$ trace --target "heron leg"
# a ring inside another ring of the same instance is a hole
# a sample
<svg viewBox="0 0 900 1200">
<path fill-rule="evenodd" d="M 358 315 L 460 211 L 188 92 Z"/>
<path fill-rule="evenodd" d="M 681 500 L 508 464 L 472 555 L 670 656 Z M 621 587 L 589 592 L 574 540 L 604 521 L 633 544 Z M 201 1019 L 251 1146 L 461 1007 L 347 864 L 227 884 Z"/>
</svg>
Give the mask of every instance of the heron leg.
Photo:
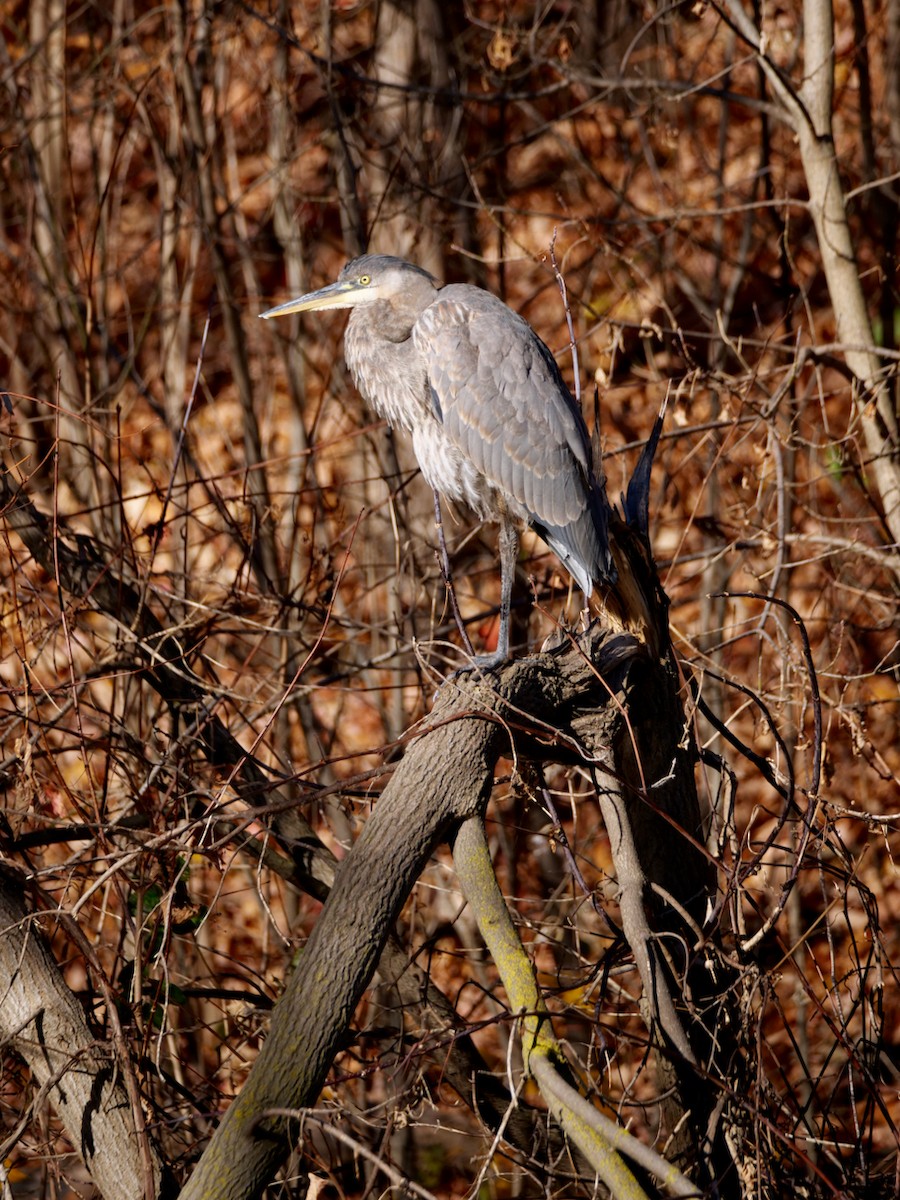
<svg viewBox="0 0 900 1200">
<path fill-rule="evenodd" d="M 510 628 L 512 593 L 518 554 L 519 538 L 517 527 L 507 516 L 501 518 L 499 540 L 501 575 L 500 624 L 496 653 L 492 657 L 498 662 L 508 660 L 510 651 Z"/>
<path fill-rule="evenodd" d="M 474 656 L 474 651 L 459 609 L 451 574 L 449 556 L 444 531 L 439 491 L 433 489 L 435 521 L 437 529 L 440 554 L 440 565 L 452 612 L 465 650 L 470 656 Z"/>
<path fill-rule="evenodd" d="M 473 670 L 489 670 L 499 666 L 510 659 L 510 629 L 512 593 L 518 554 L 519 538 L 517 525 L 505 515 L 501 518 L 499 539 L 501 574 L 500 623 L 496 650 L 492 653 L 473 655 L 469 662 L 456 669 L 449 678 L 452 679 Z"/>
</svg>

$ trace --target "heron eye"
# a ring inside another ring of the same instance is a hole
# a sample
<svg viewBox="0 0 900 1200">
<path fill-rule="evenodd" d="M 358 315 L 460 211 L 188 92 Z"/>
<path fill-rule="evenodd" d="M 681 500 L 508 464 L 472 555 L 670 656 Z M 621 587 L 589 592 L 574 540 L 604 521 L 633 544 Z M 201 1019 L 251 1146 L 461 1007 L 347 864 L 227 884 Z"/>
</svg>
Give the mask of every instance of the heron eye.
<svg viewBox="0 0 900 1200">
<path fill-rule="evenodd" d="M 371 281 L 371 277 L 368 275 L 363 275 L 358 278 L 358 283 L 363 286 L 367 286 Z"/>
</svg>

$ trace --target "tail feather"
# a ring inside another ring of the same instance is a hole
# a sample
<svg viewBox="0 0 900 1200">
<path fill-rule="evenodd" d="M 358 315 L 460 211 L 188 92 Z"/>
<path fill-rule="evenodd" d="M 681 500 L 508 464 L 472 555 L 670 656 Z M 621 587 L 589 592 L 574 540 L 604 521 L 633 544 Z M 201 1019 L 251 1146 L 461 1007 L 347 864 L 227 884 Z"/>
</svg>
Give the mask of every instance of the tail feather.
<svg viewBox="0 0 900 1200">
<path fill-rule="evenodd" d="M 617 572 L 609 545 L 609 506 L 601 487 L 596 484 L 588 494 L 588 504 L 579 519 L 564 526 L 534 524 L 535 529 L 557 555 L 586 595 L 591 595 L 597 586 L 616 583 Z"/>
</svg>

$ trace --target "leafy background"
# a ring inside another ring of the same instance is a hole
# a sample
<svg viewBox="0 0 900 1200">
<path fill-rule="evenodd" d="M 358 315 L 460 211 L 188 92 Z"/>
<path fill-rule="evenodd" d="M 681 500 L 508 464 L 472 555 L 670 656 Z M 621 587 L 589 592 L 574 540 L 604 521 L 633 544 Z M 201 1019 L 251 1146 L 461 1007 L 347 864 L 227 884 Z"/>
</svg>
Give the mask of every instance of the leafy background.
<svg viewBox="0 0 900 1200">
<path fill-rule="evenodd" d="M 897 558 L 883 521 L 835 328 L 796 146 L 749 49 L 714 4 L 416 3 L 33 3 L 3 5 L 0 226 L 3 459 L 40 508 L 71 533 L 90 535 L 186 647 L 214 710 L 245 747 L 276 772 L 326 842 L 343 855 L 378 794 L 384 767 L 461 655 L 436 560 L 432 503 L 406 447 L 362 408 L 342 365 L 339 315 L 262 324 L 263 308 L 332 279 L 346 258 L 366 248 L 409 256 L 446 280 L 484 284 L 525 315 L 552 348 L 592 422 L 596 387 L 610 496 L 617 497 L 664 397 L 669 411 L 652 487 L 651 527 L 679 654 L 730 740 L 693 710 L 700 741 L 735 773 L 704 775 L 724 902 L 740 947 L 773 917 L 773 929 L 741 958 L 756 1071 L 746 1103 L 748 1135 L 759 1150 L 753 1194 L 893 1195 L 898 1167 L 898 727 Z M 184 1173 L 247 1072 L 283 978 L 320 910 L 227 838 L 209 839 L 205 816 L 237 809 L 229 779 L 207 766 L 192 729 L 146 688 L 126 628 L 67 598 L 10 532 L 0 553 L 1 850 L 33 874 L 48 907 L 74 914 L 96 951 L 90 964 L 60 926 L 45 922 L 68 981 L 105 1037 L 108 1017 L 96 978 L 102 970 L 129 1031 L 148 1108 L 172 1161 Z M 605 1105 L 650 1139 L 659 1125 L 636 1009 L 637 981 L 559 851 L 561 825 L 592 893 L 615 914 L 615 888 L 597 807 L 577 773 L 551 779 L 557 812 L 548 814 L 511 770 L 497 782 L 491 833 L 500 875 L 569 1043 L 592 1070 Z M 372 990 L 320 1109 L 438 1195 L 544 1195 L 533 1164 L 498 1155 L 411 1032 L 386 989 Z M 861 278 L 896 398 L 900 25 L 896 0 L 836 4 L 836 137 Z M 403 936 L 473 1026 L 478 1044 L 502 1075 L 514 1026 L 444 860 L 437 858 L 406 909 Z M 3 1156 L 14 1195 L 68 1195 L 81 1186 L 77 1161 L 21 1062 L 3 1052 Z M 457 595 L 477 648 L 496 636 L 497 534 L 451 512 L 446 518 Z M 537 647 L 566 609 L 568 582 L 540 543 L 526 538 L 516 636 Z M 370 1171 L 321 1131 L 310 1143 L 313 1168 L 336 1196 L 369 1194 Z M 801 13 L 794 0 L 765 9 L 766 50 L 790 78 L 803 73 Z M 554 261 L 566 285 L 577 352 L 573 357 Z M 291 1167 L 272 1193 L 305 1194 Z"/>
</svg>

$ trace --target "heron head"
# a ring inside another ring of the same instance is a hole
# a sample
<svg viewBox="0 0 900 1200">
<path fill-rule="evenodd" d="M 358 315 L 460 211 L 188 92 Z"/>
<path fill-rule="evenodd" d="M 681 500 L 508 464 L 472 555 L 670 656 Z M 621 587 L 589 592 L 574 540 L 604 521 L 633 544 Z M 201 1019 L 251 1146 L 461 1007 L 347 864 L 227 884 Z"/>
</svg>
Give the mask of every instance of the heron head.
<svg viewBox="0 0 900 1200">
<path fill-rule="evenodd" d="M 428 293 L 429 302 L 435 291 L 435 282 L 432 276 L 421 268 L 400 258 L 386 255 L 363 255 L 349 262 L 342 270 L 336 282 L 320 289 L 275 307 L 261 314 L 264 319 L 296 313 L 360 307 L 381 301 L 392 304 L 416 298 L 421 292 Z"/>
</svg>

